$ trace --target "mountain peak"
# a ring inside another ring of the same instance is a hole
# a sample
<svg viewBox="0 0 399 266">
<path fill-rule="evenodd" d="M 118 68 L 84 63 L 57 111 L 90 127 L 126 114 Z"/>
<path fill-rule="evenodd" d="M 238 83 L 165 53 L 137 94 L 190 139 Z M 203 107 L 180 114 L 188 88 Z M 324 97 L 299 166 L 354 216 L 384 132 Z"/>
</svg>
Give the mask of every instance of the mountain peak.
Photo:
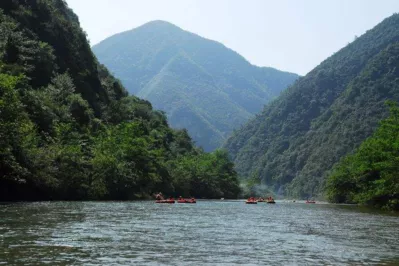
<svg viewBox="0 0 399 266">
<path fill-rule="evenodd" d="M 136 30 L 144 28 L 151 28 L 168 29 L 175 29 L 182 30 L 182 29 L 175 25 L 167 21 L 161 20 L 155 20 L 146 23 L 132 30 Z"/>
<path fill-rule="evenodd" d="M 110 37 L 99 44 L 94 46 L 93 50 L 100 62 L 109 67 L 128 89 L 130 93 L 143 97 L 151 102 L 155 108 L 165 111 L 169 118 L 170 126 L 177 128 L 186 128 L 196 142 L 208 151 L 218 148 L 236 126 L 243 124 L 256 113 L 262 109 L 264 104 L 277 95 L 297 78 L 297 75 L 269 69 L 256 67 L 252 65 L 237 53 L 221 44 L 184 30 L 166 21 L 156 20 L 147 23 L 137 28 Z"/>
</svg>

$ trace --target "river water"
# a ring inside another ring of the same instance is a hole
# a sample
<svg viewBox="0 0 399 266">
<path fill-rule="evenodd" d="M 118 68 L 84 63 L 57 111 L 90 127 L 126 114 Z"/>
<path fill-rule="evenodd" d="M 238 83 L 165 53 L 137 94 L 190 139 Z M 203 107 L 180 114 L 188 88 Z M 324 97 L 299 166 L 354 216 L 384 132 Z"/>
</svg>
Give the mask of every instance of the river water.
<svg viewBox="0 0 399 266">
<path fill-rule="evenodd" d="M 399 215 L 366 211 L 354 206 L 341 206 L 325 204 L 313 204 L 278 202 L 274 205 L 263 203 L 255 205 L 247 205 L 242 201 L 200 201 L 196 204 L 157 204 L 147 201 L 140 202 L 51 202 L 4 204 L 0 205 L 0 264 L 15 265 L 133 265 L 319 265 L 399 265 Z"/>
</svg>

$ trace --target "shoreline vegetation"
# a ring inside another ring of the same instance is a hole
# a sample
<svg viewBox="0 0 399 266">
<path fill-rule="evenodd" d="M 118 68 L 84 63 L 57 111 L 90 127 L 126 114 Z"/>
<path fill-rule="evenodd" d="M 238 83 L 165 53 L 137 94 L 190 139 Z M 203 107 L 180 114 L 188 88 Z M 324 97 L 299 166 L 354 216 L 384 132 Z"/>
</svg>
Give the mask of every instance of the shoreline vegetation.
<svg viewBox="0 0 399 266">
<path fill-rule="evenodd" d="M 111 75 L 106 68 L 98 63 L 90 48 L 85 34 L 80 27 L 78 18 L 64 1 L 15 1 L 5 0 L 0 2 L 0 166 L 2 173 L 0 177 L 0 200 L 80 200 L 87 199 L 110 200 L 125 200 L 141 198 L 161 190 L 176 196 L 214 197 L 236 198 L 240 190 L 237 175 L 225 151 L 217 150 L 209 154 L 196 147 L 185 129 L 177 130 L 170 128 L 163 112 L 154 110 L 149 102 L 127 94 L 121 83 Z"/>
<path fill-rule="evenodd" d="M 334 203 L 354 203 L 376 207 L 389 210 L 399 210 L 399 124 L 399 108 L 396 102 L 391 101 L 386 103 L 391 111 L 389 117 L 381 121 L 380 125 L 373 135 L 364 141 L 354 153 L 343 158 L 340 162 L 335 165 L 333 170 L 327 181 L 326 192 L 328 200 Z"/>
</svg>

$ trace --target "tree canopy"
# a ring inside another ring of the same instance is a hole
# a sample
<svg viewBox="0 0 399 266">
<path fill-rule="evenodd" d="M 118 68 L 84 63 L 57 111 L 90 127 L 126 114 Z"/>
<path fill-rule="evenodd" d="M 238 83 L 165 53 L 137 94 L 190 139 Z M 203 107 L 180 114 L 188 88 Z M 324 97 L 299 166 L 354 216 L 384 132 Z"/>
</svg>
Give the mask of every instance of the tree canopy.
<svg viewBox="0 0 399 266">
<path fill-rule="evenodd" d="M 334 169 L 328 178 L 326 191 L 328 199 L 333 202 L 342 203 L 357 203 L 371 205 L 391 209 L 399 210 L 399 106 L 394 102 L 389 102 L 390 110 L 390 116 L 382 121 L 374 134 L 363 142 L 354 154 L 343 157 L 340 162 L 335 165 Z"/>
<path fill-rule="evenodd" d="M 161 191 L 165 194 L 204 197 L 237 197 L 239 190 L 237 175 L 225 152 L 219 150 L 209 155 L 196 147 L 185 129 L 175 130 L 170 128 L 164 113 L 153 109 L 149 102 L 127 94 L 124 88 L 93 55 L 77 17 L 68 7 L 64 0 L 39 0 L 27 1 L 5 0 L 0 3 L 0 200 L 28 200 L 59 199 L 66 200 L 99 199 L 125 200 L 150 197 L 153 193 Z"/>
</svg>

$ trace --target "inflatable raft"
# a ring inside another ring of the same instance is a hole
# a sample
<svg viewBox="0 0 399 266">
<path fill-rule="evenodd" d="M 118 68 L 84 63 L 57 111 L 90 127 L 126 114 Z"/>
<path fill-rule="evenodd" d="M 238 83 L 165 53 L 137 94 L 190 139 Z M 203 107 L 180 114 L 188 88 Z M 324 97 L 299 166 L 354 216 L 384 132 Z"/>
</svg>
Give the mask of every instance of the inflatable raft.
<svg viewBox="0 0 399 266">
<path fill-rule="evenodd" d="M 187 203 L 192 204 L 196 203 L 196 200 L 194 199 L 184 199 L 180 200 L 180 199 L 176 201 L 179 203 Z"/>
<path fill-rule="evenodd" d="M 156 200 L 155 203 L 159 203 L 174 204 L 175 202 L 175 200 Z"/>
</svg>

